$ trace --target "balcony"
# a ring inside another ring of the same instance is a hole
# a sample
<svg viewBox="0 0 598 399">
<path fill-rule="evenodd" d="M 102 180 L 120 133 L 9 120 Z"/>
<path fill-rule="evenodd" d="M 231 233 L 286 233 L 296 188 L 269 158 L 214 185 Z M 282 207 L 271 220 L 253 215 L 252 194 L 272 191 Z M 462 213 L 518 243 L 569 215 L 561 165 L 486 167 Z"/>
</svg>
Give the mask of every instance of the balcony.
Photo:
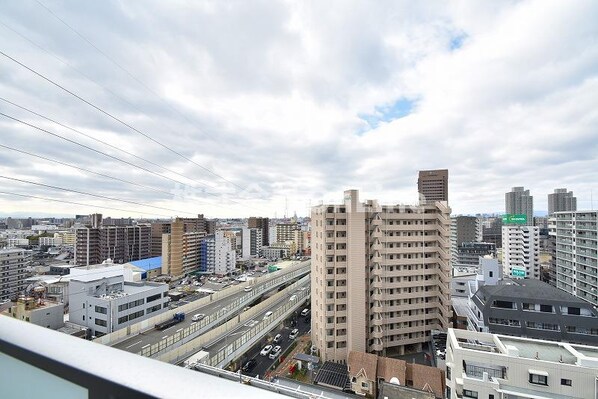
<svg viewBox="0 0 598 399">
<path fill-rule="evenodd" d="M 29 398 L 42 397 L 61 397 L 106 399 L 111 398 L 148 398 L 210 397 L 280 398 L 285 396 L 274 392 L 239 383 L 238 376 L 231 380 L 182 368 L 88 341 L 7 317 L 0 317 L 0 359 L 7 372 L 0 373 L 0 398 L 25 397 Z M 140 375 L 151 376 L 159 375 L 161 379 L 139 378 Z M 35 382 L 26 384 L 16 384 L 17 380 Z M 161 381 L 168 381 L 167 385 Z"/>
</svg>

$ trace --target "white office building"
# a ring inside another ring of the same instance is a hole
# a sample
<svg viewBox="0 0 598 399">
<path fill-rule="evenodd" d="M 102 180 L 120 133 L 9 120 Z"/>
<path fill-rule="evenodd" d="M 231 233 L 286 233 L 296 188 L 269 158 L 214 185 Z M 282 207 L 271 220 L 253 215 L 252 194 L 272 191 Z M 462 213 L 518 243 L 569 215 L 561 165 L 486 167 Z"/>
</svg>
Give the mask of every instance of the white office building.
<svg viewBox="0 0 598 399">
<path fill-rule="evenodd" d="M 260 256 L 260 251 L 262 247 L 263 243 L 262 230 L 258 228 L 243 228 L 242 235 L 242 253 L 243 259 L 255 258 Z"/>
<path fill-rule="evenodd" d="M 540 279 L 539 240 L 539 228 L 535 226 L 508 225 L 502 227 L 502 240 L 503 250 L 502 255 L 503 273 L 504 277 L 513 278 L 521 278 Z"/>
<path fill-rule="evenodd" d="M 112 267 L 105 270 L 96 270 L 97 273 L 88 273 L 75 276 L 71 276 L 69 290 L 69 321 L 76 324 L 89 328 L 92 335 L 99 336 L 118 330 L 165 311 L 168 307 L 168 284 L 152 283 L 126 282 L 122 271 Z"/>
<path fill-rule="evenodd" d="M 598 347 L 575 345 L 565 343 L 499 335 L 450 328 L 448 332 L 446 358 L 446 398 L 451 399 L 463 398 L 516 399 L 530 398 L 539 399 L 594 399 L 598 397 Z"/>
<path fill-rule="evenodd" d="M 556 222 L 555 243 L 556 265 L 556 287 L 598 306 L 598 211 L 574 211 L 572 212 L 558 212 L 554 214 Z"/>
</svg>

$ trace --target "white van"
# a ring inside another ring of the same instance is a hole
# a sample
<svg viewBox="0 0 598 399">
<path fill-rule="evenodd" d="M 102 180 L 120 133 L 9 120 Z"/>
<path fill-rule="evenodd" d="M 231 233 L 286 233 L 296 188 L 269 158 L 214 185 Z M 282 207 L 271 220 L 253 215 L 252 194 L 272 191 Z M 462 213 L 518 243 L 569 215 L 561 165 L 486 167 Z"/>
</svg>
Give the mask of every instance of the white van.
<svg viewBox="0 0 598 399">
<path fill-rule="evenodd" d="M 310 309 L 306 308 L 301 312 L 301 316 L 305 316 L 304 317 L 308 315 L 309 314 L 309 310 Z"/>
<path fill-rule="evenodd" d="M 264 316 L 263 320 L 264 319 L 267 319 L 272 316 L 273 312 L 272 311 L 268 311 Z"/>
</svg>

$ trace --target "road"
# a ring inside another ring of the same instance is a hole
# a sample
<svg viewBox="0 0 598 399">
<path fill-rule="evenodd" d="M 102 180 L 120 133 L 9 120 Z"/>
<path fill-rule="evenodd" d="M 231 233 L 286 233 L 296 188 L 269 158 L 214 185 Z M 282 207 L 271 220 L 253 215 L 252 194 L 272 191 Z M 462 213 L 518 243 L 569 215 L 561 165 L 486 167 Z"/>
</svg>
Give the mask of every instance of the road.
<svg viewBox="0 0 598 399">
<path fill-rule="evenodd" d="M 227 306 L 238 298 L 246 294 L 243 290 L 238 293 L 234 294 L 222 299 L 197 308 L 192 311 L 186 313 L 186 317 L 184 321 L 161 331 L 153 329 L 131 337 L 112 346 L 129 352 L 137 353 L 147 346 L 152 345 L 173 334 L 179 330 L 187 327 L 194 323 L 192 320 L 192 315 L 200 313 L 207 315 L 214 313 Z M 277 290 L 278 286 L 269 291 L 263 292 L 266 296 L 268 292 Z M 239 313 L 237 312 L 231 312 L 231 317 Z M 261 278 L 254 284 L 259 285 Z M 260 297 L 256 297 L 256 301 L 260 301 Z"/>
</svg>

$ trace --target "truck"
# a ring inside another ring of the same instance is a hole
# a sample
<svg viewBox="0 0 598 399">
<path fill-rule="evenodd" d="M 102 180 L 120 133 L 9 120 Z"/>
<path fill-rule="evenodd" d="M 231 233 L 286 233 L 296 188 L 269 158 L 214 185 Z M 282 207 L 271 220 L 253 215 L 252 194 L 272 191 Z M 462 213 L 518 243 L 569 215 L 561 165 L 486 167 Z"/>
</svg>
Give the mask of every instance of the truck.
<svg viewBox="0 0 598 399">
<path fill-rule="evenodd" d="M 173 314 L 173 318 L 162 322 L 155 325 L 156 330 L 163 330 L 181 322 L 184 321 L 185 317 L 185 313 L 181 312 L 180 312 Z"/>
</svg>

